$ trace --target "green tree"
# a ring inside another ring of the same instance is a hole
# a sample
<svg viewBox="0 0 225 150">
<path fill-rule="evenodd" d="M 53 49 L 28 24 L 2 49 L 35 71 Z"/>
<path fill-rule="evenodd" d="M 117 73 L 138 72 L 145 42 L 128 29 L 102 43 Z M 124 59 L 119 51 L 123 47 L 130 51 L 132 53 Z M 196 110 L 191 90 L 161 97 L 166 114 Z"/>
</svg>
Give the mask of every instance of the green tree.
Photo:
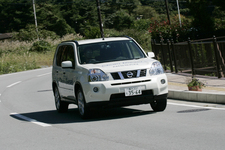
<svg viewBox="0 0 225 150">
<path fill-rule="evenodd" d="M 139 0 L 108 0 L 103 3 L 101 3 L 101 7 L 103 22 L 107 29 L 108 28 L 114 28 L 118 30 L 121 30 L 126 28 L 130 28 L 134 20 L 134 12 L 138 5 L 140 5 L 140 4 Z"/>
<path fill-rule="evenodd" d="M 84 35 L 84 31 L 87 26 L 97 26 L 98 24 L 98 19 L 96 5 L 96 1 L 92 0 L 69 0 L 71 1 L 65 0 L 61 0 L 59 1 L 64 3 L 63 4 L 60 9 L 60 13 L 61 12 L 63 17 L 67 22 L 77 33 L 82 33 L 80 34 Z"/>
<path fill-rule="evenodd" d="M 141 16 L 142 19 L 150 19 L 154 17 L 158 17 L 158 14 L 155 9 L 150 6 L 137 6 L 139 7 L 135 9 L 135 15 L 139 17 Z"/>
<path fill-rule="evenodd" d="M 129 15 L 130 15 L 135 12 L 134 11 L 138 6 L 138 5 L 142 4 L 138 1 L 140 0 L 121 0 L 121 2 L 123 5 L 122 4 L 122 9 L 124 9 L 128 11 Z"/>
<path fill-rule="evenodd" d="M 125 10 L 121 9 L 121 10 L 116 12 L 114 17 L 112 18 L 113 24 L 113 28 L 117 29 L 115 30 L 129 29 L 133 23 L 134 19 L 134 17 L 130 16 Z"/>
<path fill-rule="evenodd" d="M 11 1 L 5 0 L 0 0 L 0 25 L 1 23 L 0 33 L 10 32 L 15 31 L 17 31 L 22 28 L 25 28 L 27 23 L 33 23 L 34 21 L 33 12 L 33 8 L 30 1 L 24 0 Z"/>
<path fill-rule="evenodd" d="M 58 6 L 51 3 L 40 3 L 36 5 L 37 7 L 37 17 L 38 23 L 42 25 L 44 28 L 44 29 L 48 30 L 53 31 L 58 35 L 62 36 L 69 33 L 73 33 L 75 32 L 74 29 L 72 29 L 70 25 L 68 25 L 66 21 L 62 16 L 60 10 L 59 12 L 60 8 Z"/>
<path fill-rule="evenodd" d="M 212 0 L 214 4 L 218 6 L 221 10 L 225 10 L 225 1 L 223 0 Z"/>
<path fill-rule="evenodd" d="M 148 5 L 152 4 L 152 0 L 140 0 L 141 4 L 144 5 Z"/>
<path fill-rule="evenodd" d="M 208 0 L 194 0 L 196 1 L 191 0 L 187 0 L 187 4 L 193 18 L 193 20 L 192 25 L 195 29 L 196 27 L 199 32 L 199 38 L 204 38 L 210 36 L 212 36 L 214 29 L 214 19 L 210 14 L 207 8 L 209 7 L 210 1 Z"/>
</svg>

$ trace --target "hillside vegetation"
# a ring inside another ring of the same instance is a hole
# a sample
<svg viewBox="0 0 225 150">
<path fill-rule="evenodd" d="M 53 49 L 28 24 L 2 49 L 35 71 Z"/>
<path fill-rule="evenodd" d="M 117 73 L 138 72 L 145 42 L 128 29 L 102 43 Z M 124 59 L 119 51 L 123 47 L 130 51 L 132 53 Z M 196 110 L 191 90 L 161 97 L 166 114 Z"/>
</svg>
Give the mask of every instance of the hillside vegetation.
<svg viewBox="0 0 225 150">
<path fill-rule="evenodd" d="M 96 0 L 35 0 L 35 4 L 37 20 L 37 29 L 35 26 L 33 5 L 32 0 L 0 0 L 0 20 L 1 24 L 0 33 L 13 33 L 13 38 L 9 40 L 0 41 L 0 74 L 8 73 L 32 69 L 47 66 L 51 66 L 55 49 L 58 43 L 67 40 L 74 40 L 94 38 L 100 37 L 98 17 Z M 145 51 L 151 51 L 151 38 L 160 39 L 173 38 L 175 42 L 186 41 L 189 36 L 192 39 L 211 37 L 214 35 L 219 36 L 224 35 L 225 23 L 225 3 L 218 0 L 179 0 L 181 24 L 180 25 L 176 0 L 168 0 L 168 6 L 170 21 L 168 21 L 165 4 L 165 0 L 99 0 L 101 7 L 101 14 L 105 37 L 114 36 L 122 36 L 126 35 L 132 37 L 143 47 Z"/>
</svg>

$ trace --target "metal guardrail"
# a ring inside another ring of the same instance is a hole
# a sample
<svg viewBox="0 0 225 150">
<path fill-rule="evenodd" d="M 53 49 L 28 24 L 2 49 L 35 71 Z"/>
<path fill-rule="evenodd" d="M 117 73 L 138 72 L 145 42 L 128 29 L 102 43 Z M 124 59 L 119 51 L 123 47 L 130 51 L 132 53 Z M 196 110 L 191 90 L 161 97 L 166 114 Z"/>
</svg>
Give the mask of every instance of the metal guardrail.
<svg viewBox="0 0 225 150">
<path fill-rule="evenodd" d="M 167 39 L 167 41 L 166 42 L 160 41 L 160 43 L 156 43 L 154 39 L 152 39 L 152 50 L 155 54 L 156 58 L 157 59 L 161 61 L 164 68 L 164 70 L 168 71 L 169 70 L 176 73 L 181 72 L 190 73 L 193 75 L 203 75 L 216 76 L 219 78 L 224 77 L 225 71 L 225 64 L 224 60 L 225 56 L 225 37 L 217 37 L 216 39 L 215 35 L 213 38 L 204 39 L 192 41 L 189 39 L 185 42 L 175 43 L 171 40 Z"/>
</svg>

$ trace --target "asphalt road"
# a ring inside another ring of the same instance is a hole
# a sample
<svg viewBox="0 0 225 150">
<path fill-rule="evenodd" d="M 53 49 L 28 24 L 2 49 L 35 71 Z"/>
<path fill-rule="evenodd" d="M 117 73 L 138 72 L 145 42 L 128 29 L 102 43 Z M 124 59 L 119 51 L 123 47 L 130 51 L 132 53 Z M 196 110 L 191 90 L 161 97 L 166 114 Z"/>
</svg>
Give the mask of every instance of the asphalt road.
<svg viewBox="0 0 225 150">
<path fill-rule="evenodd" d="M 225 105 L 221 105 L 201 103 L 195 103 L 169 99 L 167 107 L 165 111 L 156 113 L 152 111 L 150 105 L 142 105 L 111 109 L 107 110 L 102 110 L 94 112 L 92 118 L 88 120 L 82 120 L 78 115 L 78 111 L 76 105 L 71 105 L 68 113 L 58 114 L 55 109 L 54 100 L 51 85 L 51 68 L 41 69 L 0 76 L 0 144 L 0 150 L 51 150 L 73 149 L 108 150 L 137 150 L 141 149 L 158 150 L 221 150 L 225 148 Z"/>
</svg>

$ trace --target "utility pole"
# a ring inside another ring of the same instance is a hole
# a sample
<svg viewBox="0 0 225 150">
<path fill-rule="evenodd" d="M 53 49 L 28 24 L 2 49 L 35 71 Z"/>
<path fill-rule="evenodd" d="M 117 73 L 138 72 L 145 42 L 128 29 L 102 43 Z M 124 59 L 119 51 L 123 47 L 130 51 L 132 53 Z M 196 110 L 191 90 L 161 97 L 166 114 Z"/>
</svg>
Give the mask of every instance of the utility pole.
<svg viewBox="0 0 225 150">
<path fill-rule="evenodd" d="M 180 14 L 179 4 L 178 0 L 177 1 L 177 5 L 179 18 L 180 27 L 182 27 Z"/>
<path fill-rule="evenodd" d="M 168 6 L 168 0 L 165 0 L 165 2 L 167 13 L 167 17 L 169 22 L 169 26 L 171 24 L 170 19 Z"/>
<path fill-rule="evenodd" d="M 36 13 L 35 6 L 35 1 L 33 0 L 33 8 L 34 12 L 35 26 L 38 40 L 40 40 L 39 37 L 37 23 Z"/>
<path fill-rule="evenodd" d="M 100 28 L 101 36 L 103 39 L 104 41 L 104 37 L 103 26 L 101 18 L 100 5 L 99 0 L 96 0 L 98 12 L 99 24 Z"/>
</svg>

